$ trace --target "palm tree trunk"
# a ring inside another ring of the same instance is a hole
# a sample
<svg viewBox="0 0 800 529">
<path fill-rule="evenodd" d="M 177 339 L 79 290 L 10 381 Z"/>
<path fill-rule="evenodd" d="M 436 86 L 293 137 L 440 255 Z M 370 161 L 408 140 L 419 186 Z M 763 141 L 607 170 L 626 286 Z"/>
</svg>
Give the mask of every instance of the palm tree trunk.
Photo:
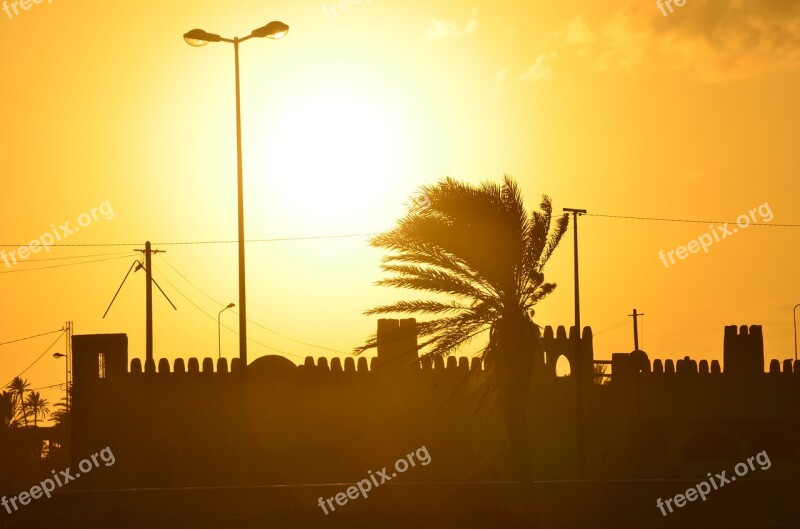
<svg viewBox="0 0 800 529">
<path fill-rule="evenodd" d="M 528 391 L 524 390 L 521 383 L 504 384 L 499 382 L 498 389 L 498 399 L 502 416 L 505 424 L 508 437 L 512 452 L 512 457 L 517 475 L 516 478 L 522 483 L 529 483 L 532 478 L 532 464 L 528 431 Z"/>
<path fill-rule="evenodd" d="M 495 369 L 499 407 L 505 424 L 518 481 L 529 484 L 532 479 L 532 461 L 528 431 L 530 394 L 533 363 L 533 344 L 524 331 L 514 332 L 513 337 L 506 350 L 507 354 L 499 356 L 496 362 Z"/>
</svg>

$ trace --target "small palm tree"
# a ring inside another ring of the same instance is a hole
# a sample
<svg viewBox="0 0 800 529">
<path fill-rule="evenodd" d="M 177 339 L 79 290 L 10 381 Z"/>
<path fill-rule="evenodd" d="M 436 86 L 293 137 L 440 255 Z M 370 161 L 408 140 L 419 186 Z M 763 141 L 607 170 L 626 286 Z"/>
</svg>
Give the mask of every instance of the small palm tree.
<svg viewBox="0 0 800 529">
<path fill-rule="evenodd" d="M 64 427 L 68 428 L 69 426 L 71 416 L 69 410 L 67 409 L 66 398 L 62 397 L 61 401 L 53 405 L 57 410 L 51 413 L 50 417 L 55 423 L 56 427 Z"/>
<path fill-rule="evenodd" d="M 34 421 L 34 426 L 37 426 L 39 417 L 43 419 L 49 415 L 48 401 L 40 396 L 39 391 L 33 391 L 28 396 L 25 403 L 29 412 L 32 416 Z"/>
<path fill-rule="evenodd" d="M 437 299 L 402 301 L 370 309 L 364 314 L 432 314 L 439 318 L 417 324 L 421 350 L 432 357 L 449 355 L 482 332 L 489 331 L 488 342 L 480 354 L 490 373 L 522 482 L 530 481 L 531 468 L 527 426 L 528 408 L 534 353 L 542 350 L 539 328 L 533 321 L 533 307 L 553 291 L 557 285 L 544 281 L 543 269 L 565 233 L 568 223 L 567 214 L 558 217 L 553 228 L 551 199 L 544 195 L 538 211 L 527 214 L 516 182 L 507 175 L 500 185 L 489 183 L 473 186 L 447 178 L 432 186 L 423 186 L 424 208 L 413 209 L 391 230 L 373 238 L 370 245 L 393 252 L 383 259 L 381 268 L 394 276 L 378 281 L 378 285 L 423 291 L 434 295 Z M 356 348 L 356 354 L 377 346 L 377 336 L 373 335 L 364 345 Z"/>
<path fill-rule="evenodd" d="M 12 392 L 14 403 L 14 408 L 16 412 L 16 417 L 20 417 L 26 427 L 28 424 L 28 413 L 26 409 L 25 398 L 25 393 L 28 389 L 30 385 L 28 381 L 19 377 L 15 377 L 7 387 Z"/>
<path fill-rule="evenodd" d="M 15 413 L 14 396 L 11 392 L 5 391 L 0 394 L 0 429 L 13 427 L 17 426 L 17 422 L 15 419 Z"/>
<path fill-rule="evenodd" d="M 608 364 L 594 364 L 593 369 L 594 383 L 600 385 L 605 385 L 609 383 L 609 379 L 607 374 L 608 368 Z"/>
</svg>

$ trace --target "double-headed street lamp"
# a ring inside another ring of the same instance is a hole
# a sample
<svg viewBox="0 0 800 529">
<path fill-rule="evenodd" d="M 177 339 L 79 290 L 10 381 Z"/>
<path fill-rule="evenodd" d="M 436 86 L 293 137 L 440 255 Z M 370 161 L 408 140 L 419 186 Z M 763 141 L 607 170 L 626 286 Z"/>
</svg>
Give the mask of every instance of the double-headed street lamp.
<svg viewBox="0 0 800 529">
<path fill-rule="evenodd" d="M 247 357 L 245 265 L 243 197 L 242 143 L 240 97 L 239 54 L 239 44 L 254 37 L 263 38 L 279 39 L 287 34 L 289 28 L 285 23 L 274 21 L 254 30 L 249 35 L 243 38 L 234 37 L 233 39 L 224 38 L 217 34 L 212 34 L 200 29 L 194 29 L 184 34 L 185 41 L 190 45 L 197 47 L 203 46 L 211 42 L 225 42 L 234 44 L 235 66 L 235 96 L 237 151 L 238 228 L 238 253 L 239 297 L 238 301 L 239 311 L 239 371 L 241 391 L 240 416 L 240 483 L 245 486 L 248 482 L 247 469 L 247 462 L 248 458 L 246 440 L 246 379 Z"/>
<path fill-rule="evenodd" d="M 242 142 L 240 100 L 239 51 L 239 44 L 253 37 L 279 39 L 287 34 L 289 28 L 285 23 L 274 21 L 252 31 L 250 35 L 243 38 L 234 37 L 233 39 L 224 38 L 217 34 L 213 34 L 200 29 L 194 29 L 183 35 L 185 40 L 190 46 L 200 47 L 212 42 L 225 42 L 234 44 L 235 66 L 235 95 L 236 117 L 237 151 L 238 222 L 239 312 L 239 353 L 240 363 L 239 370 L 244 383 L 247 363 L 246 310 L 245 266 L 243 196 Z"/>
</svg>

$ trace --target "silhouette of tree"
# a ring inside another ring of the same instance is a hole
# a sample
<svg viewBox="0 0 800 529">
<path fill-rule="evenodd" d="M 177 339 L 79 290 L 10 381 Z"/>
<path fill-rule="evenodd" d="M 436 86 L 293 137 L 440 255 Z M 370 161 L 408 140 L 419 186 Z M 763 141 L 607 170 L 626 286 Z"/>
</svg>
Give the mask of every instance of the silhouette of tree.
<svg viewBox="0 0 800 529">
<path fill-rule="evenodd" d="M 57 427 L 65 428 L 69 428 L 71 416 L 70 412 L 67 410 L 66 399 L 65 397 L 62 397 L 61 402 L 54 404 L 54 407 L 59 409 L 51 413 L 50 417 L 55 423 Z"/>
<path fill-rule="evenodd" d="M 609 379 L 606 375 L 608 370 L 608 364 L 593 364 L 593 373 L 594 383 L 600 385 L 604 385 L 609 383 Z"/>
<path fill-rule="evenodd" d="M 14 406 L 16 413 L 16 417 L 20 417 L 26 427 L 28 424 L 28 414 L 25 402 L 25 393 L 28 389 L 30 385 L 28 381 L 19 377 L 15 377 L 7 387 L 10 390 L 14 397 Z"/>
<path fill-rule="evenodd" d="M 34 391 L 28 394 L 25 404 L 29 413 L 33 416 L 34 426 L 37 426 L 40 415 L 42 419 L 46 418 L 49 413 L 48 402 L 47 400 L 41 397 L 39 391 Z"/>
<path fill-rule="evenodd" d="M 18 424 L 14 417 L 16 416 L 15 407 L 14 395 L 10 392 L 5 391 L 0 394 L 0 429 L 16 427 Z"/>
<path fill-rule="evenodd" d="M 439 315 L 438 319 L 418 323 L 419 350 L 427 349 L 427 356 L 447 356 L 482 332 L 489 330 L 488 344 L 479 353 L 484 361 L 495 389 L 522 482 L 530 482 L 531 466 L 527 424 L 534 351 L 542 351 L 539 329 L 532 319 L 534 305 L 554 291 L 556 284 L 544 282 L 543 268 L 558 245 L 568 226 L 568 215 L 559 216 L 553 225 L 551 198 L 544 196 L 538 210 L 527 215 L 517 183 L 506 175 L 502 184 L 484 183 L 476 187 L 447 178 L 432 186 L 422 186 L 416 204 L 394 228 L 373 238 L 370 245 L 392 252 L 382 260 L 381 268 L 394 276 L 378 281 L 378 285 L 425 291 L 440 299 L 401 301 L 367 310 L 366 315 L 401 313 Z M 377 346 L 377 335 L 373 335 L 366 343 L 355 350 L 356 354 Z"/>
</svg>

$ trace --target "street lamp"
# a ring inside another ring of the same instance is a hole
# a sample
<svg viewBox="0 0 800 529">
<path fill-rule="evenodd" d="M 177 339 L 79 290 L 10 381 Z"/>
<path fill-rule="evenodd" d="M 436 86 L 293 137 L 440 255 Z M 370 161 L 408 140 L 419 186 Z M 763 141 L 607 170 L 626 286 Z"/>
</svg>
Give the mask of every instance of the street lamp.
<svg viewBox="0 0 800 529">
<path fill-rule="evenodd" d="M 66 406 L 66 411 L 69 411 L 69 386 L 68 371 L 69 367 L 68 362 L 65 362 L 65 384 Z M 64 358 L 68 356 L 59 352 L 54 352 L 52 356 L 57 359 Z"/>
<path fill-rule="evenodd" d="M 289 27 L 282 22 L 273 21 L 263 26 L 253 30 L 250 35 L 243 38 L 235 37 L 231 39 L 199 29 L 193 29 L 183 35 L 185 41 L 190 45 L 196 47 L 201 47 L 211 42 L 225 42 L 234 44 L 235 66 L 235 96 L 236 118 L 237 152 L 238 227 L 239 303 L 239 352 L 240 364 L 239 369 L 242 383 L 244 383 L 247 363 L 246 314 L 245 261 L 244 236 L 242 146 L 240 97 L 239 50 L 239 44 L 254 37 L 263 38 L 280 39 L 288 33 Z"/>
<path fill-rule="evenodd" d="M 794 334 L 795 361 L 796 363 L 798 359 L 797 331 L 797 308 L 800 307 L 800 303 L 794 306 L 793 311 Z"/>
<path fill-rule="evenodd" d="M 287 34 L 289 27 L 282 22 L 274 21 L 252 31 L 250 35 L 243 38 L 236 37 L 230 39 L 199 29 L 194 29 L 182 35 L 190 46 L 200 47 L 212 42 L 221 42 L 232 43 L 234 47 L 235 69 L 235 102 L 237 149 L 238 251 L 238 261 L 239 289 L 238 293 L 239 319 L 239 347 L 240 409 L 239 427 L 240 431 L 240 482 L 243 486 L 248 484 L 247 467 L 248 458 L 246 441 L 247 401 L 246 378 L 247 358 L 245 264 L 243 194 L 242 144 L 239 65 L 239 44 L 253 37 L 279 39 Z"/>
<path fill-rule="evenodd" d="M 287 34 L 289 28 L 285 23 L 274 21 L 252 31 L 250 35 L 243 38 L 234 37 L 233 39 L 224 38 L 217 34 L 213 34 L 200 29 L 194 29 L 183 35 L 185 40 L 189 45 L 200 47 L 212 42 L 222 42 L 233 43 L 235 58 L 235 90 L 236 112 L 237 154 L 238 226 L 239 278 L 239 325 L 240 345 L 239 349 L 241 381 L 244 381 L 247 360 L 246 323 L 245 255 L 244 244 L 243 187 L 241 120 L 240 101 L 239 50 L 239 44 L 253 37 L 279 39 Z"/>
<path fill-rule="evenodd" d="M 221 358 L 221 339 L 220 334 L 221 322 L 220 318 L 222 313 L 227 310 L 236 306 L 234 303 L 229 303 L 226 307 L 219 311 L 218 316 L 218 358 Z"/>
</svg>

